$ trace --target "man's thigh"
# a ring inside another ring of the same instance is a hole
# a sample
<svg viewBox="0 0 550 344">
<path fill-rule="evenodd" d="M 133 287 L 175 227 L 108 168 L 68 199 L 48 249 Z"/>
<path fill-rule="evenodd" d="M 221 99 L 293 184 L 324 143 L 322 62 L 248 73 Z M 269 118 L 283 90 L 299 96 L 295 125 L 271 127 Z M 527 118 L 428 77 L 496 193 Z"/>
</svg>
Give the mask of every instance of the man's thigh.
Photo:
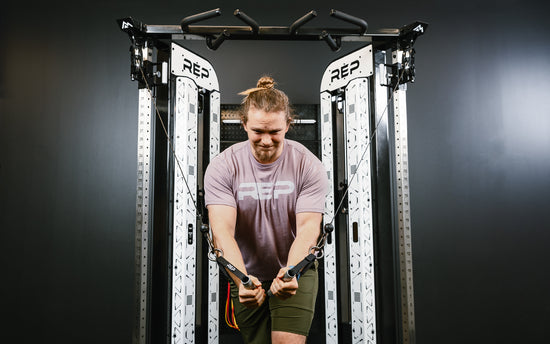
<svg viewBox="0 0 550 344">
<path fill-rule="evenodd" d="M 249 309 L 245 307 L 239 302 L 238 289 L 235 284 L 231 281 L 231 296 L 233 303 L 236 321 L 243 339 L 246 344 L 266 344 L 271 343 L 271 321 L 269 308 L 267 298 L 261 306 L 255 309 Z M 269 288 L 270 282 L 261 283 L 263 288 Z"/>
<path fill-rule="evenodd" d="M 314 314 L 316 297 L 318 289 L 317 261 L 306 273 L 301 276 L 298 282 L 299 286 L 296 294 L 284 301 L 274 297 L 268 299 L 258 308 L 252 310 L 245 307 L 239 302 L 237 286 L 231 281 L 231 296 L 234 306 L 236 320 L 245 343 L 256 343 L 260 344 L 271 343 L 271 331 L 277 331 L 284 332 L 307 336 L 309 332 Z M 265 290 L 269 290 L 271 281 L 261 283 Z"/>
<path fill-rule="evenodd" d="M 269 304 L 271 319 L 271 330 L 276 331 L 287 332 L 301 335 L 308 336 L 314 314 L 316 297 L 317 297 L 318 285 L 317 262 L 306 272 L 302 275 L 298 281 L 299 287 L 295 295 L 285 300 L 281 300 L 275 297 L 269 298 Z"/>
</svg>

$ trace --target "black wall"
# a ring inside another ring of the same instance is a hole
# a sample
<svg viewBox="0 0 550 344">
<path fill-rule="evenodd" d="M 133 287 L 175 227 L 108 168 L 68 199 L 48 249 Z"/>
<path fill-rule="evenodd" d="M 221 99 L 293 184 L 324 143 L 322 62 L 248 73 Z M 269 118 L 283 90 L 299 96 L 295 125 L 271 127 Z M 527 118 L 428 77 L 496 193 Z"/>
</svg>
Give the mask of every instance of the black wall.
<svg viewBox="0 0 550 344">
<path fill-rule="evenodd" d="M 208 21 L 213 24 L 241 25 L 231 12 L 238 7 L 264 25 L 287 25 L 313 8 L 320 14 L 309 26 L 346 26 L 327 16 L 332 7 L 368 20 L 370 28 L 399 27 L 419 19 L 431 23 L 428 32 L 417 41 L 417 81 L 408 90 L 410 173 L 411 182 L 417 343 L 518 343 L 545 342 L 550 318 L 549 278 L 550 208 L 550 26 L 545 22 L 549 8 L 546 1 L 465 1 L 446 4 L 430 0 L 381 2 L 363 1 L 279 1 L 270 3 L 246 1 L 172 1 L 62 2 L 21 1 L 2 6 L 0 17 L 0 231 L 2 273 L 0 295 L 2 314 L 0 341 L 4 343 L 130 343 L 133 325 L 134 243 L 137 112 L 137 85 L 129 80 L 129 40 L 114 23 L 117 18 L 131 16 L 150 24 L 178 23 L 184 16 L 222 6 L 223 17 Z M 227 41 L 214 53 L 197 41 L 191 47 L 212 61 L 219 75 L 223 104 L 239 101 L 236 93 L 253 85 L 260 74 L 271 73 L 296 103 L 316 103 L 321 75 L 328 62 L 357 46 L 348 45 L 339 53 L 332 53 L 324 43 L 247 43 Z"/>
</svg>

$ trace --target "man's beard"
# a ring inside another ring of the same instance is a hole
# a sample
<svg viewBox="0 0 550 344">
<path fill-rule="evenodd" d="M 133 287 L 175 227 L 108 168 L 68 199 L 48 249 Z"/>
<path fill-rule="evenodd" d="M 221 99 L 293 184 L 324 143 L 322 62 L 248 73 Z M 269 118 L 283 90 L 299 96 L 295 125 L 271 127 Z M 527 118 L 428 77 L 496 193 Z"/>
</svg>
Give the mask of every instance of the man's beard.
<svg viewBox="0 0 550 344">
<path fill-rule="evenodd" d="M 261 163 L 267 163 L 272 162 L 272 160 L 276 154 L 277 152 L 277 147 L 272 147 L 272 149 L 266 150 L 259 147 L 256 147 L 255 152 L 255 156 L 257 160 Z"/>
</svg>

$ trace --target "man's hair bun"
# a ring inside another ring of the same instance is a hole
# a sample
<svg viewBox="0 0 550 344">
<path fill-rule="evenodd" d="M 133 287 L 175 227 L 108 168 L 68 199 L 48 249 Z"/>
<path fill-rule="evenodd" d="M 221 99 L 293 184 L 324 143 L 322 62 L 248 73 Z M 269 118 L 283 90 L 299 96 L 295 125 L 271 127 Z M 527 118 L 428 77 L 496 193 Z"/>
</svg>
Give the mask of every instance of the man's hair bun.
<svg viewBox="0 0 550 344">
<path fill-rule="evenodd" d="M 267 76 L 264 76 L 260 78 L 257 83 L 257 88 L 273 89 L 275 85 L 275 81 L 271 77 Z"/>
</svg>

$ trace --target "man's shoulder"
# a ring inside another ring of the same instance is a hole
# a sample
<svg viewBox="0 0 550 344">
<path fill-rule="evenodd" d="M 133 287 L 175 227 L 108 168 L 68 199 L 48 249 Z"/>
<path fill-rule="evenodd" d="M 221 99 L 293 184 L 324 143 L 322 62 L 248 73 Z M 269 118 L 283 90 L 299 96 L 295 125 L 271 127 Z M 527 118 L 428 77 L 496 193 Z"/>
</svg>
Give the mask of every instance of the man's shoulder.
<svg viewBox="0 0 550 344">
<path fill-rule="evenodd" d="M 293 140 L 287 139 L 287 143 L 290 151 L 292 155 L 293 154 L 298 156 L 301 158 L 308 160 L 317 161 L 321 162 L 320 161 L 315 154 L 311 152 L 308 148 L 299 142 Z"/>
<path fill-rule="evenodd" d="M 228 147 L 215 157 L 213 160 L 224 160 L 229 161 L 233 160 L 236 156 L 238 161 L 240 156 L 247 153 L 246 149 L 247 147 L 247 141 L 242 141 L 244 142 L 239 142 L 232 145 Z"/>
<path fill-rule="evenodd" d="M 247 142 L 241 142 L 234 144 L 212 158 L 208 165 L 207 170 L 207 175 L 213 173 L 213 171 L 217 171 L 220 173 L 227 173 L 231 170 L 233 165 L 240 160 L 238 156 L 235 156 L 240 154 L 239 152 L 243 150 L 244 145 L 243 144 Z"/>
</svg>

